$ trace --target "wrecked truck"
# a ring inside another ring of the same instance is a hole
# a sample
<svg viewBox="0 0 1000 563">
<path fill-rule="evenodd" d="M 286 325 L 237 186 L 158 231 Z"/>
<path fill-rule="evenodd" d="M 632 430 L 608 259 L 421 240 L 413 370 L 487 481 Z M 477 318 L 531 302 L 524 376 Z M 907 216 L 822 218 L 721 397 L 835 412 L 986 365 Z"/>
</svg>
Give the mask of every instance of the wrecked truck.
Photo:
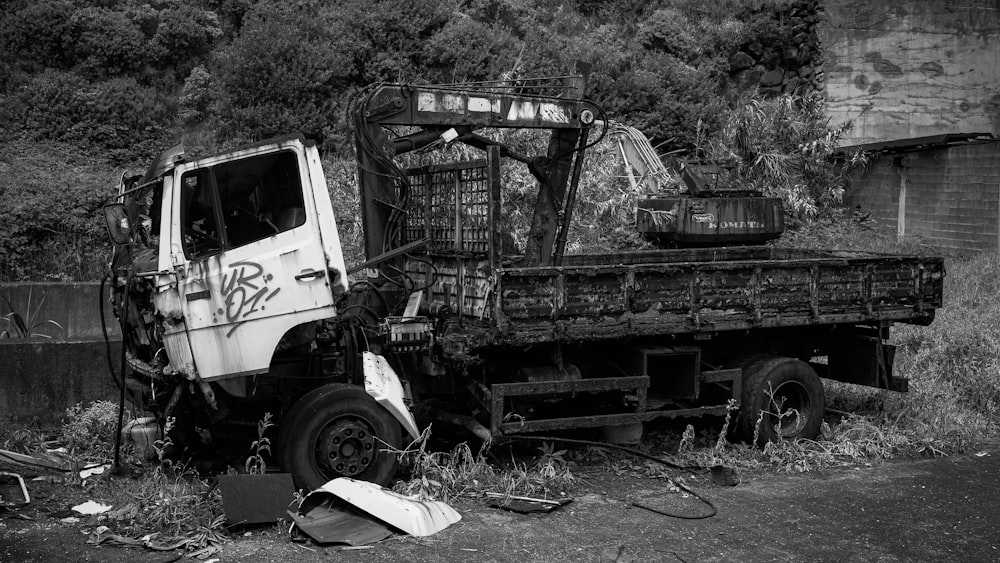
<svg viewBox="0 0 1000 563">
<path fill-rule="evenodd" d="M 163 153 L 142 176 L 123 178 L 117 201 L 104 209 L 113 242 L 111 300 L 121 323 L 128 368 L 121 379 L 130 402 L 165 424 L 164 453 L 211 448 L 221 437 L 254 433 L 267 412 L 278 426 L 273 442 L 277 460 L 299 487 L 312 489 L 338 475 L 387 484 L 398 468 L 397 451 L 435 420 L 458 425 L 483 438 L 588 428 L 634 433 L 641 423 L 659 418 L 722 415 L 737 407 L 736 431 L 762 440 L 814 438 L 824 416 L 823 378 L 903 392 L 908 381 L 893 375 L 894 348 L 888 341 L 893 323 L 929 324 L 942 303 L 943 262 L 940 258 L 753 246 L 659 248 L 600 254 L 569 254 L 565 250 L 585 155 L 608 123 L 600 107 L 582 97 L 581 78 L 545 83 L 421 86 L 378 83 L 361 93 L 351 107 L 366 261 L 347 266 L 339 240 L 336 218 L 316 143 L 299 136 L 272 139 L 218 155 L 188 160 L 179 146 Z M 524 165 L 537 182 L 538 195 L 525 234 L 509 211 L 505 169 Z M 738 216 L 711 224 L 731 242 L 739 231 L 775 223 Z M 506 144 L 502 129 L 533 129 L 549 137 L 527 148 L 535 133 Z"/>
</svg>

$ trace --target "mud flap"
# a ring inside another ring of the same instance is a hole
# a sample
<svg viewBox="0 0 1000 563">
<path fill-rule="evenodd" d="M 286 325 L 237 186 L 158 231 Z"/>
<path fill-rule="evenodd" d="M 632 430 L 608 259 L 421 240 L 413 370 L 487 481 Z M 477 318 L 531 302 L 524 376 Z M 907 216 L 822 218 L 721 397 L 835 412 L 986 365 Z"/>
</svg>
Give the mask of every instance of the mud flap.
<svg viewBox="0 0 1000 563">
<path fill-rule="evenodd" d="M 420 434 L 412 414 L 404 403 L 404 393 L 402 385 L 397 375 L 384 357 L 370 352 L 363 352 L 363 368 L 366 392 L 371 396 L 396 419 L 414 440 L 418 439 Z"/>
</svg>

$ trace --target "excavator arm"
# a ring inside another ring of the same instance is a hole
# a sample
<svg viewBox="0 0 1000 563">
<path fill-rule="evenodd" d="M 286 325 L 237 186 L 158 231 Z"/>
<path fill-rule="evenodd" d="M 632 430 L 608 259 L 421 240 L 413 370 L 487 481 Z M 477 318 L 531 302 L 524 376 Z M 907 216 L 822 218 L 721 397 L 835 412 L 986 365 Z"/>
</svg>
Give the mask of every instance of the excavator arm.
<svg viewBox="0 0 1000 563">
<path fill-rule="evenodd" d="M 398 155 L 415 150 L 429 150 L 458 141 L 480 149 L 500 144 L 475 132 L 485 128 L 526 128 L 551 130 L 551 137 L 544 155 L 529 157 L 501 144 L 501 155 L 525 163 L 539 183 L 539 193 L 534 210 L 525 259 L 527 265 L 546 265 L 551 263 L 559 223 L 565 224 L 572 201 L 566 198 L 571 176 L 578 179 L 579 173 L 573 174 L 574 158 L 579 168 L 586 146 L 586 131 L 603 112 L 596 104 L 582 99 L 584 79 L 576 75 L 559 82 L 560 96 L 512 93 L 510 87 L 486 84 L 446 86 L 378 84 L 362 94 L 353 107 L 354 129 L 359 169 L 358 173 L 367 258 L 369 262 L 399 247 L 398 231 L 406 213 L 408 177 L 393 159 Z M 402 135 L 390 135 L 393 126 L 420 127 L 418 131 Z"/>
</svg>

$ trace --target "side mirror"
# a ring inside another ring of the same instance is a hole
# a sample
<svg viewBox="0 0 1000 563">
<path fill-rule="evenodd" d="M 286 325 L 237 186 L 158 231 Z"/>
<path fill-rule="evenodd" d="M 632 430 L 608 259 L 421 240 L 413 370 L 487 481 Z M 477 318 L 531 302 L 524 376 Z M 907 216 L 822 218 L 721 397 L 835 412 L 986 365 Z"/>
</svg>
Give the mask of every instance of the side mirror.
<svg viewBox="0 0 1000 563">
<path fill-rule="evenodd" d="M 116 245 L 122 245 L 129 244 L 131 240 L 130 224 L 125 206 L 121 203 L 114 203 L 103 206 L 103 210 L 110 239 Z"/>
</svg>

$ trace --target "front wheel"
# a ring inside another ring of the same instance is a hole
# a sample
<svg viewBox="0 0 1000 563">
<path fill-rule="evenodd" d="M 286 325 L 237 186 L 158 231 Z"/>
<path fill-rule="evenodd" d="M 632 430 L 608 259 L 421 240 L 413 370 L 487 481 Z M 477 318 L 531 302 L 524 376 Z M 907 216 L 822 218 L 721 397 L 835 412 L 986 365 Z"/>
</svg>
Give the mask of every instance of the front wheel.
<svg viewBox="0 0 1000 563">
<path fill-rule="evenodd" d="M 758 357 L 743 367 L 743 380 L 742 403 L 740 418 L 740 434 L 751 440 L 756 434 L 758 446 L 771 441 L 802 439 L 813 439 L 819 434 L 825 409 L 825 402 L 823 386 L 815 371 L 806 363 L 791 357 Z"/>
<path fill-rule="evenodd" d="M 291 408 L 280 427 L 278 448 L 280 464 L 284 470 L 291 473 L 296 487 L 310 491 L 337 477 L 349 477 L 386 486 L 394 476 L 398 467 L 397 451 L 401 448 L 402 434 L 399 423 L 360 387 L 341 384 L 328 384 L 313 390 L 301 397 Z"/>
</svg>

